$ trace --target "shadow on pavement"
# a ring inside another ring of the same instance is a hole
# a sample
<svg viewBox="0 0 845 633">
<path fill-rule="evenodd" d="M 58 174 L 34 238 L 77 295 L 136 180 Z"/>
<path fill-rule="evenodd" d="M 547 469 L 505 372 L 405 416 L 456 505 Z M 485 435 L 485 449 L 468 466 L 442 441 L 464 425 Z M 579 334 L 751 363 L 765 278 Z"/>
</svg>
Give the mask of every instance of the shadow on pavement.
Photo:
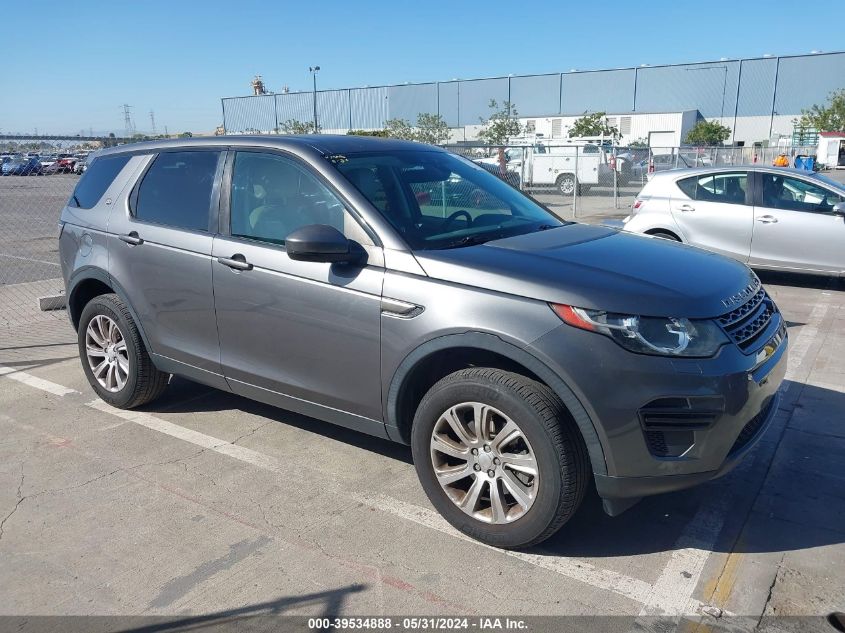
<svg viewBox="0 0 845 633">
<path fill-rule="evenodd" d="M 773 285 L 817 289 L 822 290 L 845 291 L 845 278 L 819 275 L 812 275 L 796 273 L 764 270 L 755 270 L 758 276 L 764 285 Z"/>
<path fill-rule="evenodd" d="M 154 414 L 158 412 L 186 413 L 223 411 L 235 409 L 301 429 L 406 463 L 412 464 L 410 447 L 342 427 L 320 420 L 258 402 L 230 393 L 211 388 L 174 376 L 166 392 L 155 403 L 138 409 Z"/>
<path fill-rule="evenodd" d="M 280 598 L 232 609 L 199 615 L 159 616 L 78 616 L 64 617 L 48 616 L 6 617 L 3 630 L 40 631 L 77 631 L 89 633 L 154 633 L 159 631 L 276 631 L 289 629 L 280 618 L 293 608 L 301 609 L 311 607 L 317 618 L 332 618 L 343 612 L 344 603 L 349 595 L 363 591 L 368 587 L 362 583 L 320 592 Z M 306 615 L 294 620 L 302 619 L 301 629 L 306 631 Z"/>
</svg>

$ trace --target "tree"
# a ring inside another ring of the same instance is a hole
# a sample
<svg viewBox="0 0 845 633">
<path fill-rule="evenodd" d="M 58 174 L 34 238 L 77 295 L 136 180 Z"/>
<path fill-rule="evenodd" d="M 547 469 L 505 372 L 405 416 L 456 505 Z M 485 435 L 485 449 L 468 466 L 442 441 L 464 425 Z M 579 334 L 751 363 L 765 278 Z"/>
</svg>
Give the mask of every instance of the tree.
<svg viewBox="0 0 845 633">
<path fill-rule="evenodd" d="M 404 119 L 398 118 L 395 118 L 385 121 L 384 128 L 387 137 L 391 138 L 407 140 L 415 140 L 415 133 L 411 123 Z"/>
<path fill-rule="evenodd" d="M 450 135 L 449 127 L 441 115 L 428 113 L 418 113 L 417 125 L 414 131 L 414 139 L 422 143 L 426 143 L 436 145 L 444 143 L 449 139 Z"/>
<path fill-rule="evenodd" d="M 376 130 L 367 130 L 360 129 L 356 130 L 348 130 L 347 135 L 365 136 L 374 137 L 380 137 L 384 138 L 389 136 L 387 130 L 382 129 Z"/>
<path fill-rule="evenodd" d="M 523 132 L 523 128 L 518 118 L 518 113 L 514 105 L 509 101 L 505 101 L 499 110 L 496 99 L 490 99 L 489 108 L 494 111 L 487 120 L 480 118 L 483 127 L 477 137 L 484 142 L 493 145 L 499 145 L 497 152 L 500 175 L 504 176 L 507 171 L 504 149 L 503 145 L 508 143 L 511 137 L 520 136 Z"/>
<path fill-rule="evenodd" d="M 570 138 L 579 137 L 596 137 L 603 136 L 613 138 L 617 138 L 621 135 L 616 127 L 608 125 L 605 111 L 589 114 L 585 112 L 583 116 L 576 120 L 570 129 L 568 134 Z"/>
<path fill-rule="evenodd" d="M 648 148 L 648 141 L 643 138 L 639 138 L 627 143 L 627 146 L 631 148 Z"/>
<path fill-rule="evenodd" d="M 814 128 L 819 131 L 830 132 L 845 132 L 845 88 L 831 93 L 827 105 L 821 106 L 815 104 L 810 108 L 806 110 L 802 110 L 802 116 L 797 122 L 798 127 L 810 128 Z"/>
<path fill-rule="evenodd" d="M 277 130 L 284 134 L 314 134 L 314 121 L 304 122 L 294 119 L 289 119 L 279 124 Z M 317 125 L 317 134 L 321 130 L 321 126 Z"/>
<path fill-rule="evenodd" d="M 713 121 L 701 120 L 688 132 L 684 142 L 691 145 L 704 146 L 717 145 L 722 143 L 730 137 L 731 132 L 731 128 L 723 125 L 717 121 Z"/>
<path fill-rule="evenodd" d="M 518 119 L 518 113 L 514 105 L 510 101 L 505 101 L 500 110 L 496 100 L 491 99 L 488 106 L 493 112 L 488 119 L 479 118 L 483 128 L 478 134 L 478 138 L 489 145 L 500 145 L 507 144 L 512 137 L 520 136 L 524 130 Z"/>
<path fill-rule="evenodd" d="M 178 136 L 180 138 L 192 138 L 192 134 L 193 133 L 185 131 L 187 132 L 180 133 Z"/>
</svg>

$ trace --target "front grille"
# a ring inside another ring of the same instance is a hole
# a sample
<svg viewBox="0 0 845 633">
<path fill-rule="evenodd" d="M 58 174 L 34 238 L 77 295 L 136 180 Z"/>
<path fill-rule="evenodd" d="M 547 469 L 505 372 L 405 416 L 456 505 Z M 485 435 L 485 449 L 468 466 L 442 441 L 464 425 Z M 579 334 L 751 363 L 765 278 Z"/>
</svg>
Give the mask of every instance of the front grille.
<svg viewBox="0 0 845 633">
<path fill-rule="evenodd" d="M 775 314 L 779 313 L 774 303 L 762 287 L 757 293 L 744 304 L 721 316 L 716 319 L 719 324 L 732 341 L 744 352 L 748 353 L 754 351 L 766 341 L 759 340 Z"/>
<path fill-rule="evenodd" d="M 769 415 L 775 403 L 775 399 L 771 397 L 765 401 L 761 411 L 748 422 L 742 429 L 730 451 L 730 454 L 737 452 L 747 445 L 757 434 Z"/>
</svg>

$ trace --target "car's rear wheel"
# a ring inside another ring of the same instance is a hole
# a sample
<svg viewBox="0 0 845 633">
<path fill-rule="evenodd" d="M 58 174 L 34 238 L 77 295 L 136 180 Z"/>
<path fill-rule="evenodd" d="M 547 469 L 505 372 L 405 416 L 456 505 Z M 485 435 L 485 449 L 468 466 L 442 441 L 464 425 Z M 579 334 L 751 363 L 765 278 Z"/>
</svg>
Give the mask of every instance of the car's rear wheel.
<svg viewBox="0 0 845 633">
<path fill-rule="evenodd" d="M 129 409 L 148 403 L 159 397 L 168 384 L 169 375 L 160 371 L 153 365 L 129 311 L 116 294 L 106 294 L 95 297 L 83 309 L 78 328 L 78 343 L 80 356 L 87 379 L 100 398 L 115 407 Z"/>
<path fill-rule="evenodd" d="M 680 238 L 676 235 L 668 231 L 654 231 L 648 233 L 648 234 L 658 238 L 665 239 L 678 242 L 681 242 Z"/>
<path fill-rule="evenodd" d="M 556 532 L 575 512 L 583 497 L 589 478 L 589 465 L 583 440 L 557 396 L 544 385 L 521 375 L 492 368 L 470 368 L 453 373 L 435 384 L 424 397 L 417 410 L 412 431 L 412 448 L 417 472 L 426 493 L 435 507 L 457 529 L 487 544 L 507 548 L 525 547 L 544 540 Z"/>
<path fill-rule="evenodd" d="M 561 174 L 556 181 L 556 185 L 561 194 L 568 196 L 574 194 L 577 184 L 576 177 L 572 174 Z"/>
</svg>

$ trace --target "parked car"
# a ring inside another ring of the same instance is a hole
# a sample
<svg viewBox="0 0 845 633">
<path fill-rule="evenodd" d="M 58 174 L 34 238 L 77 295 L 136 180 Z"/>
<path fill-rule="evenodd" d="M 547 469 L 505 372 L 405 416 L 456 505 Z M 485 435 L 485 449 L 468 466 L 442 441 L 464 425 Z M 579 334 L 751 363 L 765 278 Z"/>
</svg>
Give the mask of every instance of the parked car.
<svg viewBox="0 0 845 633">
<path fill-rule="evenodd" d="M 60 173 L 64 173 L 64 169 L 57 160 L 50 162 L 46 167 L 42 162 L 42 173 L 45 175 L 51 175 Z"/>
<path fill-rule="evenodd" d="M 91 163 L 61 214 L 59 245 L 70 319 L 77 330 L 81 365 L 92 388 L 106 402 L 121 409 L 148 405 L 165 391 L 170 373 L 410 446 L 422 486 L 436 508 L 457 529 L 495 547 L 522 547 L 548 538 L 573 515 L 593 481 L 608 514 L 619 514 L 643 496 L 687 487 L 719 477 L 738 463 L 763 435 L 778 408 L 778 390 L 785 373 L 787 344 L 784 320 L 754 273 L 741 263 L 693 248 L 600 227 L 565 222 L 472 162 L 435 147 L 388 139 L 324 135 L 227 137 L 224 150 L 214 138 L 142 143 L 103 150 Z M 460 197 L 446 196 L 435 209 L 419 203 L 413 187 L 438 185 L 481 190 L 491 206 L 471 212 Z"/>
<path fill-rule="evenodd" d="M 87 169 L 88 161 L 88 157 L 80 157 L 74 165 L 73 169 L 73 173 L 78 174 L 82 174 Z"/>
<path fill-rule="evenodd" d="M 23 157 L 19 158 L 12 158 L 2 164 L 2 176 L 17 175 L 42 175 L 42 168 L 38 159 L 34 157 L 28 158 Z"/>
<path fill-rule="evenodd" d="M 79 159 L 73 156 L 68 156 L 62 157 L 60 156 L 57 161 L 58 167 L 60 173 L 69 173 L 73 172 L 75 166 Z"/>
<path fill-rule="evenodd" d="M 46 155 L 39 157 L 39 161 L 42 167 L 46 170 L 58 161 L 58 157 L 54 155 Z"/>
<path fill-rule="evenodd" d="M 655 175 L 643 189 L 633 204 L 631 215 L 624 222 L 624 230 L 653 235 L 702 247 L 734 258 L 755 268 L 783 270 L 822 274 L 845 274 L 845 186 L 817 173 L 785 168 L 763 167 L 725 167 L 676 170 Z"/>
<path fill-rule="evenodd" d="M 635 162 L 631 165 L 630 176 L 630 180 L 638 182 L 644 182 L 650 178 L 655 173 L 675 169 L 682 169 L 691 167 L 684 156 L 679 154 L 655 154 L 651 159 L 653 162 L 653 170 L 650 171 L 648 158 Z"/>
</svg>

